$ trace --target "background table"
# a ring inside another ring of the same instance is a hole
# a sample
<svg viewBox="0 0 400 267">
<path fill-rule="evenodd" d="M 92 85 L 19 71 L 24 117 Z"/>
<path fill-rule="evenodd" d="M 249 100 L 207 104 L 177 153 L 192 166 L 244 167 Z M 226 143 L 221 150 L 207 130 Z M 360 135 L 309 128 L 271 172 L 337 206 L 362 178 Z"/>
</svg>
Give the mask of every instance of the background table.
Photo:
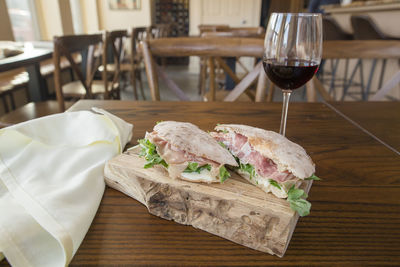
<svg viewBox="0 0 400 267">
<path fill-rule="evenodd" d="M 26 67 L 26 69 L 29 75 L 28 90 L 29 88 L 30 97 L 33 102 L 43 101 L 47 99 L 47 95 L 45 81 L 41 74 L 40 69 L 40 61 L 47 59 L 52 57 L 52 48 L 36 48 L 34 47 L 30 49 L 24 49 L 24 53 L 18 55 L 0 59 L 0 72 L 22 67 Z"/>
<path fill-rule="evenodd" d="M 387 264 L 400 265 L 400 156 L 324 104 L 318 103 L 290 103 L 287 128 L 287 137 L 305 148 L 316 164 L 316 174 L 324 180 L 313 183 L 308 199 L 312 204 L 311 215 L 300 218 L 285 256 L 280 258 L 244 247 L 205 232 L 150 215 L 145 207 L 135 200 L 115 190 L 107 188 L 96 216 L 83 242 L 72 261 L 70 266 L 107 265 L 187 265 L 232 266 L 327 265 L 359 266 L 371 264 L 381 266 Z M 70 109 L 70 111 L 88 109 L 92 106 L 102 107 L 134 125 L 132 144 L 139 138 L 143 137 L 146 131 L 151 131 L 156 122 L 162 120 L 175 120 L 192 122 L 205 130 L 211 130 L 218 123 L 241 123 L 272 130 L 278 131 L 280 121 L 281 103 L 216 103 L 99 101 L 81 100 Z M 342 103 L 352 112 L 353 103 Z M 374 110 L 374 103 L 364 103 Z M 385 122 L 390 125 L 389 117 Z"/>
</svg>

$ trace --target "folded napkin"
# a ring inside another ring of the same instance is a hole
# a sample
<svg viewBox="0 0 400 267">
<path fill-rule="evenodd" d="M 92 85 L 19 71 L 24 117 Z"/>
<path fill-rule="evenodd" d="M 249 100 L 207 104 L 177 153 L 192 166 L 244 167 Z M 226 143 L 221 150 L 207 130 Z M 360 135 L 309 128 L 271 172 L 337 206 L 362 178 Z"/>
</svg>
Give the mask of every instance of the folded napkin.
<svg viewBox="0 0 400 267">
<path fill-rule="evenodd" d="M 12 266 L 64 266 L 68 264 L 77 250 L 89 228 L 99 206 L 105 187 L 103 172 L 105 162 L 121 152 L 126 144 L 131 139 L 132 125 L 101 109 L 94 109 L 95 113 L 88 111 L 70 112 L 48 116 L 9 127 L 0 130 L 0 261 L 3 253 Z"/>
</svg>

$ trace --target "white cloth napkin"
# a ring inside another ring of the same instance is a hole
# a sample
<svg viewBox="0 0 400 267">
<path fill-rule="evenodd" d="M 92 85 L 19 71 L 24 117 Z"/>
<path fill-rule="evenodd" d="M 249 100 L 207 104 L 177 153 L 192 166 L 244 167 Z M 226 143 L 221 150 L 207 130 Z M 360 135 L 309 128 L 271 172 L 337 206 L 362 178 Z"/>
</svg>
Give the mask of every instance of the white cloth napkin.
<svg viewBox="0 0 400 267">
<path fill-rule="evenodd" d="M 81 243 L 90 226 L 100 203 L 105 187 L 103 172 L 105 162 L 121 152 L 131 137 L 133 125 L 129 124 L 117 117 L 101 109 L 93 109 L 98 114 L 88 111 L 70 112 L 44 117 L 9 127 L 0 130 L 0 261 L 3 253 L 12 266 L 67 266 Z"/>
</svg>

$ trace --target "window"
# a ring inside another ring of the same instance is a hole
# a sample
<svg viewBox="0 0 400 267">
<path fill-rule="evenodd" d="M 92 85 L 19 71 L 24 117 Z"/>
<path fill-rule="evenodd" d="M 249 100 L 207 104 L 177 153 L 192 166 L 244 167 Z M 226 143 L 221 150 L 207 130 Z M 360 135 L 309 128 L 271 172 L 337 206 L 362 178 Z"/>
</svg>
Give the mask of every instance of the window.
<svg viewBox="0 0 400 267">
<path fill-rule="evenodd" d="M 6 2 L 11 22 L 12 28 L 14 35 L 15 41 L 32 41 L 39 40 L 40 36 L 38 26 L 34 4 L 34 0 L 17 0 L 19 1 L 11 0 L 6 0 Z"/>
<path fill-rule="evenodd" d="M 82 17 L 81 5 L 79 0 L 70 0 L 71 13 L 72 17 L 73 27 L 75 35 L 76 34 L 83 34 L 84 32 L 83 26 Z"/>
</svg>

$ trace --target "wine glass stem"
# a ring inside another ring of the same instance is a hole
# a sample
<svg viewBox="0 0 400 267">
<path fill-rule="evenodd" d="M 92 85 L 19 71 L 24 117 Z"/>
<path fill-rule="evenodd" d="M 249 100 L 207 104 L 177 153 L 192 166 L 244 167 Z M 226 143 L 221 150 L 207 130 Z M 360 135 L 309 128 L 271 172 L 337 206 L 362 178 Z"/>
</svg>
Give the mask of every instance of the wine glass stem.
<svg viewBox="0 0 400 267">
<path fill-rule="evenodd" d="M 280 130 L 280 134 L 284 136 L 285 136 L 286 129 L 286 125 L 287 117 L 288 107 L 290 96 L 292 91 L 290 90 L 283 90 L 283 101 L 282 112 Z"/>
</svg>

